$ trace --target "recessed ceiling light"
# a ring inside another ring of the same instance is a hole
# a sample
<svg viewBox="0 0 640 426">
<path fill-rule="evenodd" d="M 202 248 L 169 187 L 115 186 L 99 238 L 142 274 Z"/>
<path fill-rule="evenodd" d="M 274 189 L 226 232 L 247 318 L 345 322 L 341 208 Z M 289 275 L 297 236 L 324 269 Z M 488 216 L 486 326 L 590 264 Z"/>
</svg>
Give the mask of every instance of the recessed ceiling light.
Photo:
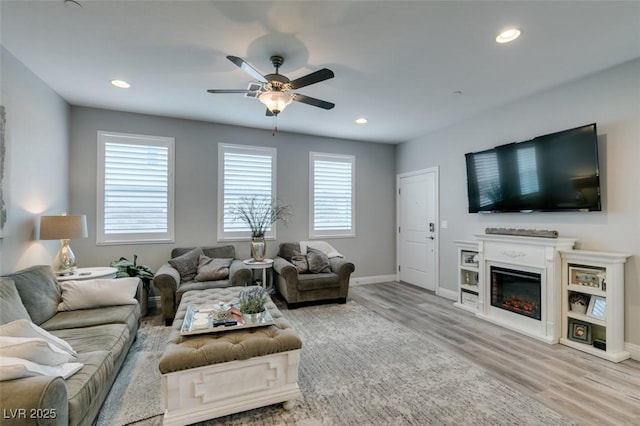
<svg viewBox="0 0 640 426">
<path fill-rule="evenodd" d="M 127 82 L 123 80 L 122 80 L 114 79 L 116 80 L 111 80 L 111 84 L 116 87 L 125 89 L 130 87 L 130 84 Z"/>
<path fill-rule="evenodd" d="M 511 28 L 501 32 L 496 38 L 496 42 L 499 43 L 507 43 L 512 41 L 516 39 L 521 35 L 521 31 L 519 29 L 515 28 Z"/>
<path fill-rule="evenodd" d="M 359 118 L 354 121 L 358 124 L 365 124 L 369 121 L 365 118 Z"/>
</svg>

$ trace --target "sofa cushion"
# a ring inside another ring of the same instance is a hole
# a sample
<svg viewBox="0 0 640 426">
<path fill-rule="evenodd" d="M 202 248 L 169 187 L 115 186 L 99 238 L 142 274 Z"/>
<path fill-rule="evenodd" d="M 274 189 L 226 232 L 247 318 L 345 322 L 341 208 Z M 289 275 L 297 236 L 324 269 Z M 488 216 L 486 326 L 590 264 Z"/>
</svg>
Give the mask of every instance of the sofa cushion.
<svg viewBox="0 0 640 426">
<path fill-rule="evenodd" d="M 282 243 L 279 247 L 279 251 L 278 255 L 283 258 L 290 262 L 294 255 L 301 255 L 300 246 L 298 243 Z"/>
<path fill-rule="evenodd" d="M 49 331 L 86 327 L 108 324 L 127 324 L 133 331 L 139 322 L 140 310 L 139 305 L 122 305 L 117 306 L 60 312 L 52 318 L 42 324 L 42 328 Z"/>
<path fill-rule="evenodd" d="M 234 258 L 211 258 L 204 255 L 200 255 L 195 281 L 213 281 L 228 278 L 229 276 L 229 268 Z"/>
<path fill-rule="evenodd" d="M 6 278 L 0 278 L 0 325 L 6 324 L 19 319 L 25 319 L 31 321 L 30 317 L 20 298 L 20 296 L 16 288 L 13 280 Z"/>
<path fill-rule="evenodd" d="M 204 254 L 201 248 L 197 247 L 169 260 L 169 264 L 176 269 L 179 273 L 182 281 L 192 281 L 197 273 L 200 255 Z"/>
<path fill-rule="evenodd" d="M 307 260 L 308 264 L 309 272 L 314 273 L 326 273 L 331 272 L 331 267 L 328 256 L 320 250 L 309 247 L 307 250 Z"/>
<path fill-rule="evenodd" d="M 305 273 L 309 271 L 309 267 L 307 258 L 305 255 L 299 254 L 297 255 L 293 255 L 290 261 L 296 268 L 299 274 L 300 273 Z"/>
<path fill-rule="evenodd" d="M 51 318 L 56 314 L 58 305 L 61 300 L 61 290 L 53 270 L 50 265 L 38 265 L 24 269 L 13 274 L 4 276 L 14 281 L 16 288 L 25 307 L 32 321 L 38 325 Z"/>
<path fill-rule="evenodd" d="M 58 311 L 71 311 L 99 307 L 132 304 L 138 303 L 135 297 L 140 280 L 136 276 L 116 279 L 97 279 L 82 281 L 64 281 L 60 284 L 62 291 L 62 301 L 58 307 Z"/>
</svg>

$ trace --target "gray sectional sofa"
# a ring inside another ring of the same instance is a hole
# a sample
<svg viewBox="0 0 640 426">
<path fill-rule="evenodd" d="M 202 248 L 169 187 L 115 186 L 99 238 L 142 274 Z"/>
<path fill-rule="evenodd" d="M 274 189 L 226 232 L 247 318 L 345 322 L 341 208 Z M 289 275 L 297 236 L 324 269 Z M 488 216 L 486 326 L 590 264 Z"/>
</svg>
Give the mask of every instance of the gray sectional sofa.
<svg viewBox="0 0 640 426">
<path fill-rule="evenodd" d="M 0 327 L 17 321 L 29 320 L 47 332 L 67 342 L 77 353 L 77 362 L 84 364 L 80 370 L 66 379 L 54 376 L 41 376 L 19 378 L 0 382 L 0 406 L 8 413 L 18 413 L 3 417 L 1 425 L 47 424 L 92 425 L 119 371 L 132 344 L 136 338 L 140 317 L 139 303 L 117 305 L 58 312 L 58 306 L 62 300 L 62 289 L 50 266 L 35 266 L 3 277 L 0 281 Z M 138 279 L 136 296 L 139 301 L 142 285 Z M 135 282 L 129 281 L 129 287 L 135 289 Z"/>
</svg>

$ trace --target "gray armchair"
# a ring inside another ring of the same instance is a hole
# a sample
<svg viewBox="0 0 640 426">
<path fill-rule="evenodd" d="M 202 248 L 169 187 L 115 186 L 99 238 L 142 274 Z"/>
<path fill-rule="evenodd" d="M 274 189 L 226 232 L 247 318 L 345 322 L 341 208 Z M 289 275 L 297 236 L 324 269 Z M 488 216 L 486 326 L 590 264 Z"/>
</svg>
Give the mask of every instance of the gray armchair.
<svg viewBox="0 0 640 426">
<path fill-rule="evenodd" d="M 278 292 L 284 299 L 291 310 L 301 306 L 317 303 L 345 303 L 348 295 L 350 275 L 354 272 L 355 268 L 353 263 L 342 258 L 335 257 L 328 259 L 331 268 L 325 272 L 315 273 L 300 273 L 292 261 L 292 256 L 300 256 L 300 246 L 296 243 L 282 243 L 278 255 L 274 259 L 275 285 Z"/>
<path fill-rule="evenodd" d="M 171 324 L 184 293 L 191 290 L 198 290 L 236 286 L 245 286 L 252 278 L 252 272 L 241 260 L 235 259 L 235 249 L 233 245 L 214 247 L 201 247 L 202 253 L 209 258 L 229 258 L 233 259 L 229 268 L 229 276 L 224 279 L 209 281 L 196 281 L 187 274 L 181 275 L 180 271 L 169 263 L 162 265 L 154 275 L 153 284 L 160 292 L 162 315 L 167 325 Z M 192 248 L 174 248 L 171 253 L 171 259 L 173 260 L 196 249 Z"/>
</svg>

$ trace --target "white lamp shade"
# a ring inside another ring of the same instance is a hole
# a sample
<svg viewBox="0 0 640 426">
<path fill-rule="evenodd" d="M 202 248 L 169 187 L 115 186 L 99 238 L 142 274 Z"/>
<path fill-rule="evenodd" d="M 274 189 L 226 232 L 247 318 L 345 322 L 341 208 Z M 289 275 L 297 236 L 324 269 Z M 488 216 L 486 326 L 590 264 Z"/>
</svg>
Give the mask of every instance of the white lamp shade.
<svg viewBox="0 0 640 426">
<path fill-rule="evenodd" d="M 86 238 L 88 235 L 87 228 L 86 215 L 60 215 L 56 216 L 40 216 L 40 240 L 60 240 L 67 239 Z"/>
</svg>

